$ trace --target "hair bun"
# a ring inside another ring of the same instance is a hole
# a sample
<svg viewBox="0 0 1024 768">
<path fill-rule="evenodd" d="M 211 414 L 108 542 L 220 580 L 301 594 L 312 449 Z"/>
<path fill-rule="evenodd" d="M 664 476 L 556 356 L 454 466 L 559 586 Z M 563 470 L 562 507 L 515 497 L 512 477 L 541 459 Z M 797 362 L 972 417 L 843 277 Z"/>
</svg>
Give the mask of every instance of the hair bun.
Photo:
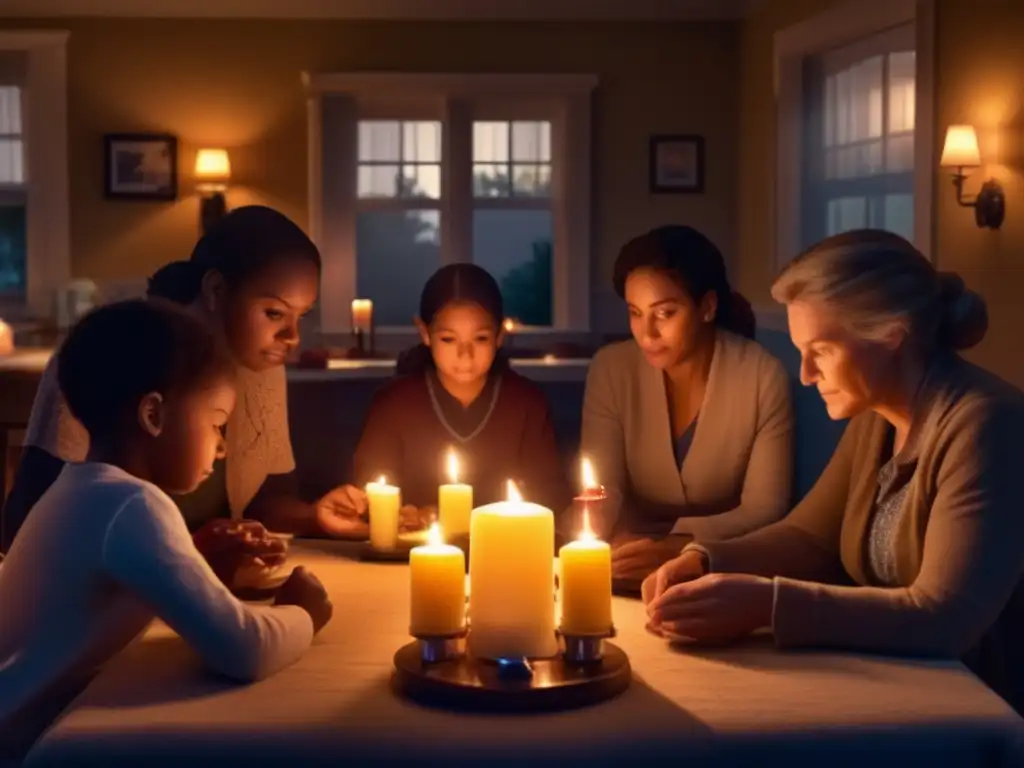
<svg viewBox="0 0 1024 768">
<path fill-rule="evenodd" d="M 749 339 L 755 339 L 756 333 L 756 315 L 750 302 L 739 292 L 732 290 L 726 300 L 727 322 L 723 324 L 730 331 Z"/>
<path fill-rule="evenodd" d="M 181 305 L 189 305 L 196 299 L 206 268 L 194 261 L 174 261 L 160 268 L 148 279 L 147 296 L 165 299 Z"/>
<path fill-rule="evenodd" d="M 984 337 L 988 328 L 988 317 L 986 303 L 980 295 L 967 288 L 962 278 L 955 273 L 945 272 L 939 274 L 942 310 L 942 318 L 940 326 L 940 341 L 951 349 L 964 350 L 976 346 Z"/>
</svg>

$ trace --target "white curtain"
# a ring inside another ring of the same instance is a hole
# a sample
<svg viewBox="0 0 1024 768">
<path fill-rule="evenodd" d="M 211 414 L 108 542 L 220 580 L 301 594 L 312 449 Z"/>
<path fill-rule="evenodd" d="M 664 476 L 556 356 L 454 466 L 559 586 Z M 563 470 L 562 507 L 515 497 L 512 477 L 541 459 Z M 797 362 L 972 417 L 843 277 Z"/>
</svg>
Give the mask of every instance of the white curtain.
<svg viewBox="0 0 1024 768">
<path fill-rule="evenodd" d="M 802 238 L 804 247 L 826 236 L 861 227 L 883 228 L 913 239 L 915 60 L 913 28 L 910 24 L 806 60 L 804 73 L 806 89 L 802 200 Z"/>
</svg>

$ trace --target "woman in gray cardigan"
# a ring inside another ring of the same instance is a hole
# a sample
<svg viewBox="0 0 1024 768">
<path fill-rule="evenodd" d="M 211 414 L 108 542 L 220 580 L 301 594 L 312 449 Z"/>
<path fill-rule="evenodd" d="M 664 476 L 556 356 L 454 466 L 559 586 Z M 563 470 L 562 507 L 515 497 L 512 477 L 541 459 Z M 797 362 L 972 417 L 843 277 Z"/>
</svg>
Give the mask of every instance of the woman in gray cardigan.
<svg viewBox="0 0 1024 768">
<path fill-rule="evenodd" d="M 712 540 L 737 536 L 777 521 L 791 505 L 792 447 L 792 415 L 788 379 L 780 363 L 752 339 L 754 322 L 750 305 L 730 289 L 721 252 L 702 234 L 688 226 L 666 226 L 634 239 L 623 248 L 613 270 L 616 291 L 627 303 L 633 340 L 612 344 L 596 354 L 588 375 L 583 409 L 582 452 L 591 459 L 609 497 L 594 524 L 612 539 L 614 572 L 619 579 L 641 579 L 673 556 L 691 539 Z"/>
</svg>

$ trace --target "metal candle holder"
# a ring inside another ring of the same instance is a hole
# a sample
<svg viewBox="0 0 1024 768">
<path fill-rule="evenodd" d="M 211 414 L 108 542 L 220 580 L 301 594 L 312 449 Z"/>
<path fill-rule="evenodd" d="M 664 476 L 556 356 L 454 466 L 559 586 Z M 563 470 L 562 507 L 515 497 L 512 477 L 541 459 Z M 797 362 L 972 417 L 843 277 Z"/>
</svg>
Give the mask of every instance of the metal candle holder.
<svg viewBox="0 0 1024 768">
<path fill-rule="evenodd" d="M 432 664 L 464 658 L 466 651 L 466 640 L 468 631 L 465 627 L 457 633 L 442 635 L 413 635 L 418 642 L 421 661 L 425 664 Z"/>
<path fill-rule="evenodd" d="M 595 663 L 601 661 L 604 655 L 604 649 L 605 641 L 616 636 L 616 631 L 614 626 L 602 633 L 566 633 L 560 628 L 557 632 L 565 661 L 570 664 L 578 665 Z"/>
<path fill-rule="evenodd" d="M 591 633 L 576 633 L 570 634 L 559 629 L 557 634 L 565 662 L 573 665 L 594 664 L 600 661 L 604 656 L 604 641 L 609 640 L 615 636 L 615 627 L 609 627 L 607 632 Z"/>
</svg>

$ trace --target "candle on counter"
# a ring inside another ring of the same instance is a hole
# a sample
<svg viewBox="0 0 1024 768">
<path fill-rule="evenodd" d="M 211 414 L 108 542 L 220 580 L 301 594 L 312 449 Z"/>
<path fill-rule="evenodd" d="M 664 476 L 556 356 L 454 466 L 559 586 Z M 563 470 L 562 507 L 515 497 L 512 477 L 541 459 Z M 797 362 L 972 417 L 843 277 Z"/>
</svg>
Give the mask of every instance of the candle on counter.
<svg viewBox="0 0 1024 768">
<path fill-rule="evenodd" d="M 554 516 L 551 510 L 540 505 L 523 501 L 515 485 L 508 481 L 508 500 L 475 508 L 471 518 L 470 547 L 469 650 L 472 655 L 486 659 L 511 658 L 548 658 L 556 655 L 554 583 Z"/>
<path fill-rule="evenodd" d="M 473 508 L 473 486 L 459 482 L 459 461 L 454 449 L 449 449 L 447 456 L 447 470 L 450 483 L 439 485 L 438 502 L 438 512 L 440 524 L 449 541 L 454 537 L 467 535 L 470 530 L 470 521 Z"/>
<path fill-rule="evenodd" d="M 369 333 L 372 327 L 373 309 L 373 302 L 369 299 L 354 299 L 351 304 L 352 326 L 353 332 L 360 332 Z"/>
<path fill-rule="evenodd" d="M 388 484 L 385 477 L 381 476 L 377 482 L 371 482 L 366 485 L 369 513 L 369 534 L 371 546 L 378 550 L 386 551 L 395 549 L 398 541 L 399 523 L 399 512 L 401 505 L 401 494 L 399 488 Z"/>
<path fill-rule="evenodd" d="M 413 548 L 410 553 L 410 580 L 411 592 L 410 615 L 410 634 L 419 637 L 456 635 L 464 629 L 466 607 L 464 554 L 460 548 L 444 543 L 440 527 L 435 522 L 429 530 L 426 544 Z"/>
<path fill-rule="evenodd" d="M 9 355 L 13 353 L 15 347 L 13 329 L 0 318 L 0 355 Z"/>
<path fill-rule="evenodd" d="M 588 518 L 592 517 L 596 519 L 596 526 L 598 530 L 603 532 L 604 527 L 608 522 L 605 518 L 605 510 L 607 506 L 607 495 L 604 488 L 598 483 L 593 465 L 590 458 L 583 456 L 580 465 L 582 490 L 574 499 L 574 519 L 581 520 L 586 509 Z"/>
<path fill-rule="evenodd" d="M 577 540 L 566 544 L 559 550 L 561 605 L 562 610 L 561 631 L 567 635 L 600 635 L 609 632 L 612 627 L 612 584 L 611 549 L 609 544 L 597 538 L 590 526 L 588 510 L 584 508 L 582 530 Z"/>
</svg>

